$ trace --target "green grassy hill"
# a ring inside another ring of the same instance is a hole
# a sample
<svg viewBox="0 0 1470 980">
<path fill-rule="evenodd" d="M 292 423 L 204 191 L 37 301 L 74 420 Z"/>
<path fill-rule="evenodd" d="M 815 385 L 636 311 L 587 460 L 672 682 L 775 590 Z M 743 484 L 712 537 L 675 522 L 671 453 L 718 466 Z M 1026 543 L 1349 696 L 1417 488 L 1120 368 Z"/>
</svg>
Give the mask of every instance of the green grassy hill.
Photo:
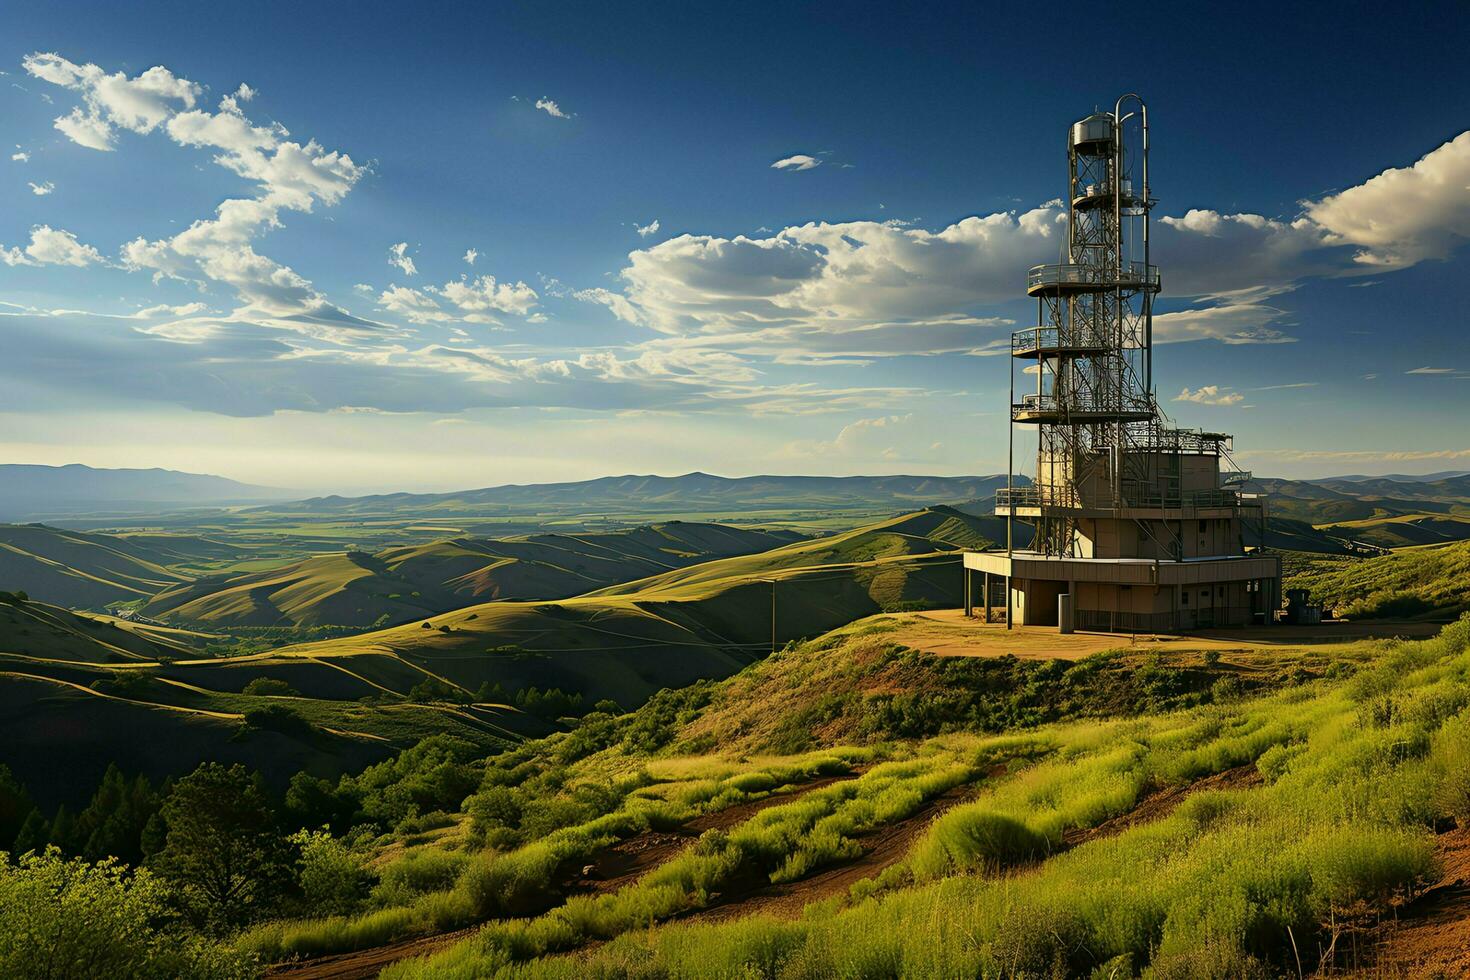
<svg viewBox="0 0 1470 980">
<path fill-rule="evenodd" d="M 0 652 L 23 655 L 37 658 L 98 663 L 116 663 L 193 657 L 213 638 L 207 634 L 121 619 L 110 616 L 79 613 L 38 601 L 17 601 L 11 593 L 0 594 Z"/>
<path fill-rule="evenodd" d="M 0 590 L 24 592 L 37 599 L 77 608 L 99 608 L 108 604 L 146 599 L 160 590 L 184 582 L 188 576 L 174 569 L 172 564 L 189 558 L 178 538 L 161 545 L 150 541 L 147 536 L 124 537 L 28 524 L 24 525 L 0 525 Z"/>
<path fill-rule="evenodd" d="M 1314 599 L 1347 618 L 1447 617 L 1470 609 L 1470 540 L 1447 545 L 1407 548 L 1374 558 L 1309 562 L 1286 580 L 1285 587 L 1310 588 Z"/>
<path fill-rule="evenodd" d="M 158 594 L 142 609 L 147 616 L 212 626 L 367 626 L 400 623 L 476 603 L 497 600 L 560 599 L 612 584 L 728 555 L 740 555 L 771 548 L 798 537 L 790 532 L 736 528 L 722 525 L 672 522 L 607 533 L 539 534 L 503 539 L 462 538 L 386 549 L 373 554 L 354 552 L 319 555 L 278 568 L 179 584 Z"/>
<path fill-rule="evenodd" d="M 727 676 L 770 651 L 774 591 L 776 643 L 817 635 L 876 612 L 914 606 L 955 606 L 962 600 L 958 549 L 988 545 L 987 521 L 938 507 L 826 538 L 797 542 L 759 554 L 720 559 L 557 602 L 497 602 L 463 608 L 419 622 L 351 637 L 281 648 L 279 658 L 350 658 L 373 655 L 413 659 L 472 691 L 484 682 L 500 683 L 506 690 L 554 687 L 593 699 L 610 697 L 625 705 L 637 704 L 661 688 L 682 686 L 703 678 Z"/>
</svg>

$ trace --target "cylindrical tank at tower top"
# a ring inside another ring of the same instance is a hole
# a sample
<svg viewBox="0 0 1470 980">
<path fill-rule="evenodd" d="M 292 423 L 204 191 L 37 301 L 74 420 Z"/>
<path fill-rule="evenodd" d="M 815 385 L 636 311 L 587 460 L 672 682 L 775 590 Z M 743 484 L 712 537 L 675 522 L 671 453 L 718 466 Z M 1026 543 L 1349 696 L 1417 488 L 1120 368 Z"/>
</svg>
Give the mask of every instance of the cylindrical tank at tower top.
<svg viewBox="0 0 1470 980">
<path fill-rule="evenodd" d="M 1099 154 L 1109 152 L 1113 140 L 1114 132 L 1112 117 L 1106 113 L 1096 113 L 1075 123 L 1072 128 L 1072 143 L 1079 153 Z"/>
</svg>

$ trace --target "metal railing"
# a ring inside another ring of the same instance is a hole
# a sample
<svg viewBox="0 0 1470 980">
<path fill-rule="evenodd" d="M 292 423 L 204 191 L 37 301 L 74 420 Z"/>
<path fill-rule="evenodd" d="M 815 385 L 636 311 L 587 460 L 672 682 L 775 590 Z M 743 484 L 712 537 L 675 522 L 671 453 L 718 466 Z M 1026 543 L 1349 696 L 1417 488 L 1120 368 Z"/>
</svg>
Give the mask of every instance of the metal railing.
<svg viewBox="0 0 1470 980">
<path fill-rule="evenodd" d="M 1039 351 L 1067 349 L 1071 350 L 1104 351 L 1108 349 L 1107 344 L 1100 340 L 1074 336 L 1063 340 L 1060 329 L 1054 326 L 1042 326 L 1015 331 L 1012 335 L 1012 353 L 1016 355 L 1031 354 Z"/>
<path fill-rule="evenodd" d="M 1116 401 L 1104 402 L 1093 397 L 1083 397 L 1081 392 L 1063 400 L 1053 393 L 1031 393 L 1023 395 L 1021 401 L 1012 405 L 1012 419 L 1024 414 L 1055 414 L 1065 419 L 1072 416 L 1082 419 L 1089 416 L 1125 416 L 1130 418 L 1145 419 L 1154 415 L 1154 406 L 1150 400 L 1138 398 L 1123 398 Z"/>
<path fill-rule="evenodd" d="M 1043 286 L 1065 286 L 1111 288 L 1118 287 L 1159 289 L 1161 280 L 1158 267 L 1138 262 L 1130 262 L 1127 266 L 1114 272 L 1105 269 L 1066 263 L 1038 265 L 1029 270 L 1027 285 L 1028 290 Z"/>
<path fill-rule="evenodd" d="M 1118 506 L 1111 496 L 1078 494 L 1071 486 L 1033 486 L 997 490 L 996 495 L 996 507 L 1038 507 L 1043 506 L 1073 508 L 1110 509 Z M 1186 491 L 1170 494 L 1144 494 L 1124 490 L 1121 506 L 1132 508 L 1193 509 L 1215 507 L 1233 507 L 1239 504 L 1239 495 L 1232 489 Z"/>
</svg>

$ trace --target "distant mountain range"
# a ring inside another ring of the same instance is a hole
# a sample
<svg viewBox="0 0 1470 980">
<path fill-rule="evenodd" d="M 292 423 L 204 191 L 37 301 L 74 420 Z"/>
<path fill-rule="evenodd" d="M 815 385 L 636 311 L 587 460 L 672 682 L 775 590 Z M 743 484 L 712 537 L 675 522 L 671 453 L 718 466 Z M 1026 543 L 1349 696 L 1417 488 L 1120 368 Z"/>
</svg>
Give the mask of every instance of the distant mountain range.
<svg viewBox="0 0 1470 980">
<path fill-rule="evenodd" d="M 0 521 L 32 520 L 57 515 L 100 512 L 142 512 L 278 500 L 298 496 L 299 492 L 246 484 L 220 477 L 162 469 L 100 469 L 76 463 L 60 466 L 0 464 Z"/>
<path fill-rule="evenodd" d="M 743 512 L 796 508 L 849 509 L 906 509 L 992 498 L 996 490 L 1007 485 L 1005 475 L 948 477 L 928 476 L 863 476 L 841 477 L 767 475 L 731 478 L 696 472 L 678 476 L 625 475 L 568 483 L 515 485 L 433 494 L 396 493 L 356 497 L 329 496 L 314 498 L 268 509 L 307 514 L 475 513 L 480 514 L 614 513 Z"/>
</svg>

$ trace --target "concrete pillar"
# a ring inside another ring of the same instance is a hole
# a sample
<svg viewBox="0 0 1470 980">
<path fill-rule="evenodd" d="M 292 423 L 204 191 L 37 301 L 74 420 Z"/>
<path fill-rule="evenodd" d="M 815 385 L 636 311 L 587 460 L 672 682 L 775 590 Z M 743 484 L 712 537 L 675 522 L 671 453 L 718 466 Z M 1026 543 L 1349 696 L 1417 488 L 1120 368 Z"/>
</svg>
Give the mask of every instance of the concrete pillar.
<svg viewBox="0 0 1470 980">
<path fill-rule="evenodd" d="M 973 601 L 971 569 L 966 565 L 963 569 L 963 589 L 964 597 L 963 606 L 964 616 L 967 618 L 973 618 Z"/>
<path fill-rule="evenodd" d="M 984 606 L 984 623 L 989 624 L 992 620 L 992 607 L 991 584 L 990 574 L 987 571 L 982 573 L 983 602 Z"/>
<path fill-rule="evenodd" d="M 1060 634 L 1071 634 L 1074 628 L 1073 605 L 1073 597 L 1071 593 L 1063 593 L 1058 596 L 1058 630 Z"/>
</svg>

